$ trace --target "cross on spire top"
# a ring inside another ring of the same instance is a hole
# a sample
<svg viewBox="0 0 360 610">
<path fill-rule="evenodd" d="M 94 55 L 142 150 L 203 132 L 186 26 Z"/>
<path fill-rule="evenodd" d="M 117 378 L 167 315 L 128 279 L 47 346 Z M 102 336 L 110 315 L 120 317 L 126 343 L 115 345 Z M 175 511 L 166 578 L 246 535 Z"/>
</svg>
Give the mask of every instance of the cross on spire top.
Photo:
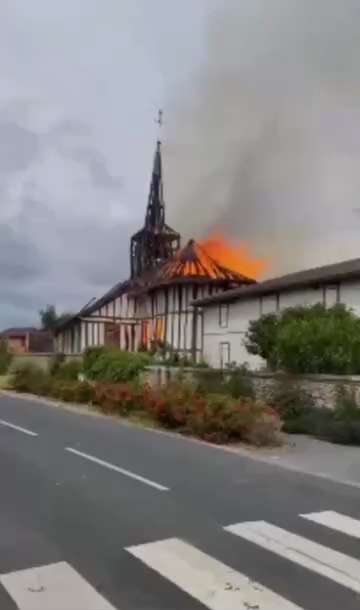
<svg viewBox="0 0 360 610">
<path fill-rule="evenodd" d="M 163 124 L 163 110 L 161 109 L 159 109 L 157 119 L 155 119 L 155 121 L 159 126 L 160 128 Z"/>
</svg>

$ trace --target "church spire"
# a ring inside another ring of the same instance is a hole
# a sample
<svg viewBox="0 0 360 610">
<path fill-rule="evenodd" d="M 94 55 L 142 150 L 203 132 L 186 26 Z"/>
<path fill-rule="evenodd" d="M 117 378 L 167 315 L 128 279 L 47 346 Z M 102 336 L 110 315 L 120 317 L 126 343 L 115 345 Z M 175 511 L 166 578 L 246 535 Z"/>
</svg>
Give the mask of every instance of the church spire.
<svg viewBox="0 0 360 610">
<path fill-rule="evenodd" d="M 131 266 L 131 277 L 134 278 L 151 269 L 156 269 L 163 263 L 173 257 L 180 245 L 180 235 L 166 224 L 165 219 L 165 206 L 163 192 L 162 157 L 161 152 L 161 142 L 157 141 L 153 164 L 149 195 L 146 211 L 144 227 L 131 238 L 130 260 Z"/>
<path fill-rule="evenodd" d="M 163 228 L 165 223 L 165 211 L 163 195 L 162 167 L 161 148 L 161 142 L 157 141 L 156 151 L 155 151 L 152 176 L 145 220 L 145 227 L 156 232 L 160 232 Z"/>
</svg>

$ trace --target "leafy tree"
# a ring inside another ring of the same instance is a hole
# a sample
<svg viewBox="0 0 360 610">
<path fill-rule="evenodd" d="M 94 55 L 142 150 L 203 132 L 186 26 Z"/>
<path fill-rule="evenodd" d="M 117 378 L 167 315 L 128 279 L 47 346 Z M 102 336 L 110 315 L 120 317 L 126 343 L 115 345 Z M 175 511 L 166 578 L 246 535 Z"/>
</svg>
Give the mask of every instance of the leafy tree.
<svg viewBox="0 0 360 610">
<path fill-rule="evenodd" d="M 67 312 L 61 313 L 63 314 L 58 315 L 56 311 L 56 307 L 53 305 L 47 305 L 44 309 L 40 310 L 39 315 L 40 315 L 41 325 L 44 330 L 54 330 L 56 326 L 66 321 L 71 318 L 73 314 Z"/>
<path fill-rule="evenodd" d="M 276 338 L 279 322 L 279 320 L 276 314 L 265 314 L 258 319 L 250 322 L 248 331 L 245 338 L 245 344 L 249 353 L 260 356 L 267 361 L 269 365 L 273 364 L 274 352 L 274 348 L 276 344 Z"/>
<path fill-rule="evenodd" d="M 297 307 L 284 310 L 278 317 L 273 314 L 263 316 L 251 323 L 246 338 L 246 346 L 250 353 L 257 354 L 265 358 L 270 366 L 279 368 L 294 373 L 360 374 L 360 319 L 353 312 L 342 305 L 336 305 L 330 309 L 318 304 L 310 307 Z"/>
</svg>

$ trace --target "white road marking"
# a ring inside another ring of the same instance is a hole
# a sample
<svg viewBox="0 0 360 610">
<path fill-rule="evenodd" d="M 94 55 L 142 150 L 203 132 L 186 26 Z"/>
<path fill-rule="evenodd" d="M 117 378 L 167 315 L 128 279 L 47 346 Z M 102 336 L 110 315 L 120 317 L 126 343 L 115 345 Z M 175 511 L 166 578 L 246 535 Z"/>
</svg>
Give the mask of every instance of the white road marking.
<svg viewBox="0 0 360 610">
<path fill-rule="evenodd" d="M 82 452 L 77 450 L 70 447 L 66 447 L 65 450 L 78 456 L 114 471 L 152 487 L 160 491 L 169 491 L 169 488 L 162 485 L 132 472 L 110 463 L 91 455 Z"/>
<path fill-rule="evenodd" d="M 321 575 L 357 592 L 360 592 L 360 561 L 344 554 L 278 527 L 264 521 L 238 523 L 223 528 L 227 531 L 241 537 Z"/>
<path fill-rule="evenodd" d="M 0 420 L 0 425 L 16 430 L 25 434 L 29 436 L 35 437 L 39 435 L 38 434 L 32 431 L 16 425 L 10 422 L 4 420 Z"/>
<path fill-rule="evenodd" d="M 0 576 L 0 582 L 5 588 L 19 610 L 73 610 L 77 609 L 96 610 L 116 610 L 113 606 L 103 597 L 78 573 L 66 561 L 54 564 L 15 572 Z"/>
<path fill-rule="evenodd" d="M 299 515 L 303 518 L 314 522 L 356 538 L 360 538 L 360 520 L 355 519 L 345 515 L 338 513 L 335 511 L 323 511 L 323 512 L 304 514 Z"/>
<path fill-rule="evenodd" d="M 301 610 L 299 607 L 259 584 L 252 581 L 247 577 L 179 539 L 172 538 L 147 544 L 129 547 L 125 549 L 156 572 L 163 576 L 211 610 L 242 610 L 253 608 L 260 610 Z"/>
</svg>

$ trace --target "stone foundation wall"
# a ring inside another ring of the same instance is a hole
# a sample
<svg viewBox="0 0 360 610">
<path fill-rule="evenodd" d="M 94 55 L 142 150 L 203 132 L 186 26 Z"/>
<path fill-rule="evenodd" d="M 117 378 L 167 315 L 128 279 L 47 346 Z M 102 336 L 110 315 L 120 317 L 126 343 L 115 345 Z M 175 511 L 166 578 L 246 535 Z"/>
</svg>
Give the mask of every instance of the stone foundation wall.
<svg viewBox="0 0 360 610">
<path fill-rule="evenodd" d="M 281 381 L 288 381 L 295 384 L 300 388 L 310 393 L 313 398 L 315 405 L 319 407 L 334 408 L 336 396 L 336 389 L 341 385 L 351 390 L 360 403 L 360 376 L 313 375 L 305 375 L 289 376 L 284 374 L 263 372 L 252 372 L 248 374 L 252 380 L 257 398 L 266 400 L 269 395 Z M 152 385 L 162 385 L 167 383 L 180 377 L 185 380 L 190 381 L 194 381 L 199 374 L 200 369 L 188 368 L 180 369 L 176 367 L 154 366 L 147 368 L 143 378 Z M 211 375 L 219 372 L 212 369 L 201 369 L 202 380 L 206 379 L 206 375 Z M 232 375 L 229 371 L 228 375 Z"/>
<path fill-rule="evenodd" d="M 23 353 L 21 354 L 15 354 L 12 360 L 10 370 L 13 370 L 17 368 L 30 363 L 40 367 L 41 369 L 47 370 L 50 363 L 55 354 L 53 353 Z M 65 361 L 78 360 L 82 360 L 82 354 L 75 354 L 73 355 L 69 355 L 65 357 Z"/>
</svg>

